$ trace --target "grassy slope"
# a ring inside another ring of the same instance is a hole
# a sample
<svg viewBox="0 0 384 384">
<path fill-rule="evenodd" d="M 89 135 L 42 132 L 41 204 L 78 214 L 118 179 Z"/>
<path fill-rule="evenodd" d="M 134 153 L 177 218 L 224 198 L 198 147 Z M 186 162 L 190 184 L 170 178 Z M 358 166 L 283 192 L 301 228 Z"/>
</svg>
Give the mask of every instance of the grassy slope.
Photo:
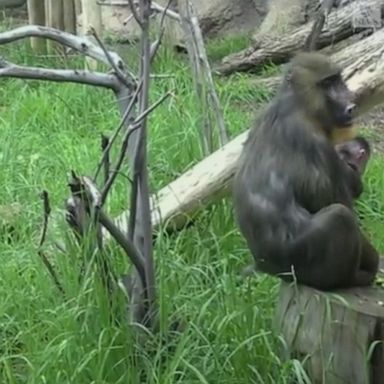
<svg viewBox="0 0 384 384">
<path fill-rule="evenodd" d="M 172 238 L 161 238 L 156 246 L 156 257 L 162 318 L 166 321 L 175 310 L 187 321 L 186 330 L 173 341 L 175 349 L 170 353 L 156 339 L 145 351 L 133 342 L 128 329 L 109 324 L 106 307 L 98 286 L 89 279 L 85 288 L 79 288 L 72 267 L 80 254 L 56 257 L 71 300 L 64 305 L 35 253 L 41 219 L 41 204 L 37 194 L 44 188 L 50 192 L 52 205 L 60 207 L 67 194 L 66 177 L 68 170 L 73 169 L 81 173 L 93 174 L 99 154 L 99 134 L 112 132 L 119 119 L 112 95 L 108 92 L 77 85 L 43 83 L 1 79 L 0 102 L 1 180 L 0 201 L 3 205 L 16 200 L 25 207 L 18 223 L 22 236 L 15 246 L 0 243 L 0 381 L 7 383 L 139 383 L 140 379 L 147 383 L 287 383 L 292 377 L 300 376 L 300 366 L 294 361 L 284 363 L 279 360 L 278 351 L 281 343 L 273 331 L 271 322 L 278 285 L 275 279 L 264 276 L 242 282 L 237 273 L 251 258 L 234 225 L 230 201 L 220 202 L 207 212 L 194 227 Z M 173 73 L 173 78 L 154 80 L 151 92 L 152 102 L 166 90 L 174 88 L 175 96 L 154 112 L 150 119 L 150 163 L 152 189 L 157 189 L 184 171 L 201 157 L 198 147 L 196 111 L 189 68 L 186 62 L 163 50 L 155 65 L 155 73 Z M 238 75 L 216 82 L 231 136 L 241 131 L 250 123 L 255 102 L 265 100 L 266 92 L 248 87 L 246 75 Z M 370 232 L 375 235 L 375 243 L 383 250 L 383 190 L 382 161 L 377 154 L 369 167 L 366 192 L 358 205 Z M 124 191 L 125 179 L 121 177 L 108 209 L 115 214 L 127 206 Z M 21 64 L 37 64 L 22 44 L 15 44 L 12 50 L 5 50 L 5 55 Z M 233 43 L 224 42 L 210 47 L 211 56 L 216 58 L 224 54 Z M 121 273 L 126 267 L 125 257 L 114 248 L 111 252 Z"/>
</svg>

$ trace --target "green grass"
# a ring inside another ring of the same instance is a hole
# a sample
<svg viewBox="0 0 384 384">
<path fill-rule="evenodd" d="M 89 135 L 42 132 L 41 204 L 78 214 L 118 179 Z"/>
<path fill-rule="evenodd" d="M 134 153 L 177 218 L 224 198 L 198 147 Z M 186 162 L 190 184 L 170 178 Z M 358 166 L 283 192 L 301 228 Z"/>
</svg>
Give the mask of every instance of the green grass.
<svg viewBox="0 0 384 384">
<path fill-rule="evenodd" d="M 145 348 L 134 340 L 129 327 L 110 323 L 106 303 L 98 282 L 90 271 L 85 285 L 79 286 L 75 270 L 83 251 L 74 247 L 68 255 L 52 254 L 70 298 L 64 302 L 53 285 L 36 253 L 42 219 L 42 208 L 38 194 L 45 188 L 50 194 L 52 207 L 62 208 L 64 199 L 68 196 L 67 173 L 72 169 L 81 174 L 93 175 L 100 155 L 100 133 L 111 134 L 120 120 L 113 96 L 110 92 L 84 86 L 1 79 L 0 96 L 1 181 L 0 204 L 18 202 L 24 208 L 17 223 L 20 238 L 13 246 L 0 242 L 0 382 L 5 383 L 154 383 L 165 384 L 226 383 L 291 383 L 300 376 L 300 366 L 297 361 L 283 361 L 279 358 L 282 342 L 273 329 L 272 321 L 278 287 L 277 279 L 261 275 L 254 279 L 240 280 L 239 272 L 250 260 L 250 255 L 234 224 L 230 199 L 221 201 L 201 215 L 195 225 L 177 235 L 158 239 L 155 250 L 162 328 L 161 337 L 154 337 Z M 166 90 L 173 89 L 174 96 L 169 99 L 151 115 L 149 148 L 151 188 L 156 191 L 200 159 L 197 112 L 188 62 L 163 48 L 154 65 L 154 73 L 171 73 L 173 77 L 153 80 L 150 99 L 155 102 Z M 265 100 L 269 93 L 251 86 L 246 75 L 234 75 L 228 79 L 216 81 L 227 124 L 233 137 L 250 125 L 255 105 Z M 384 250 L 383 235 L 384 179 L 382 175 L 383 159 L 376 154 L 366 176 L 366 190 L 358 205 L 364 224 L 380 250 Z M 115 215 L 127 207 L 125 187 L 126 178 L 120 177 L 108 204 L 108 212 Z M 5 55 L 19 64 L 37 64 L 23 43 L 3 50 Z M 166 329 L 169 321 L 175 313 L 186 323 L 182 333 L 167 341 Z M 111 245 L 110 254 L 118 273 L 125 273 L 129 264 L 120 250 Z M 234 47 L 221 46 L 210 52 L 216 57 Z"/>
</svg>

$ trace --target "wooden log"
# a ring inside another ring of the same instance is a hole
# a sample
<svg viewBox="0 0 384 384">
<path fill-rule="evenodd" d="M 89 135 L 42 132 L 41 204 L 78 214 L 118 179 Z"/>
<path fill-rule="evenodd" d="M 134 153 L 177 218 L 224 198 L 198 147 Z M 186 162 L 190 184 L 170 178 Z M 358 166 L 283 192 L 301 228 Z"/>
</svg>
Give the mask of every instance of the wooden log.
<svg viewBox="0 0 384 384">
<path fill-rule="evenodd" d="M 282 335 L 287 347 L 286 356 L 302 359 L 304 368 L 313 384 L 343 384 L 347 383 L 360 384 L 382 384 L 384 379 L 384 349 L 382 344 L 384 340 L 384 291 L 382 287 L 375 286 L 328 292 L 324 292 L 302 285 L 289 284 L 282 281 L 280 288 L 279 297 L 274 318 L 276 330 Z"/>
<path fill-rule="evenodd" d="M 28 10 L 29 24 L 34 25 L 40 25 L 45 26 L 45 6 L 44 1 L 40 0 L 28 0 L 27 6 Z M 30 40 L 32 49 L 35 54 L 42 55 L 46 54 L 47 43 L 45 39 L 40 38 L 36 37 L 32 37 Z"/>
<path fill-rule="evenodd" d="M 164 227 L 174 230 L 181 228 L 201 210 L 211 203 L 228 194 L 228 190 L 242 146 L 248 135 L 248 131 L 246 131 L 209 156 L 204 159 L 178 178 L 160 190 L 157 194 L 152 197 L 152 219 L 154 228 Z M 358 113 L 362 114 L 380 103 L 384 100 L 384 43 L 374 51 L 369 50 L 365 55 L 355 58 L 354 62 L 344 70 L 345 77 L 350 88 L 357 93 Z M 116 218 L 116 222 L 122 230 L 126 230 L 129 212 L 125 212 Z M 366 39 L 379 40 L 383 32 L 381 30 Z M 353 52 L 353 47 L 349 47 L 350 51 Z"/>
<path fill-rule="evenodd" d="M 383 51 L 384 29 L 382 29 L 367 37 L 358 41 L 354 44 L 348 46 L 332 55 L 332 60 L 337 64 L 343 68 L 346 68 L 343 74 L 346 79 L 362 67 L 369 62 L 374 62 L 377 55 L 381 55 Z M 282 81 L 282 76 L 272 76 L 274 77 L 261 78 L 263 79 L 258 78 L 254 80 L 255 86 L 266 88 L 273 93 Z"/>
<path fill-rule="evenodd" d="M 227 75 L 237 71 L 257 71 L 262 66 L 270 62 L 278 64 L 286 62 L 297 52 L 303 48 L 305 41 L 311 30 L 313 25 L 313 21 L 297 28 L 290 33 L 274 41 L 260 42 L 256 49 L 251 47 L 237 53 L 229 55 L 223 59 L 217 70 L 220 74 Z M 329 16 L 325 28 L 320 35 L 317 45 L 319 49 L 328 45 L 344 39 L 356 32 L 353 15 L 356 13 L 356 4 L 352 2 L 344 7 L 332 12 Z M 384 0 L 365 0 L 364 6 L 384 10 Z"/>
</svg>

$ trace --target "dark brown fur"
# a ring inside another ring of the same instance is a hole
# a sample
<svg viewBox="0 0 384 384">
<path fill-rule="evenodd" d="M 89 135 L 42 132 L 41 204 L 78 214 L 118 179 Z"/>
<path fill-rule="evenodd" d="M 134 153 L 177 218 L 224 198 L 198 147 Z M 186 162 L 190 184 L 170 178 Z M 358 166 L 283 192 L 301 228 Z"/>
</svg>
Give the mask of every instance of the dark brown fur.
<svg viewBox="0 0 384 384">
<path fill-rule="evenodd" d="M 371 155 L 371 150 L 370 146 L 368 142 L 365 138 L 359 136 L 355 138 L 335 145 L 335 149 L 341 159 L 350 166 L 353 170 L 357 172 L 361 175 L 365 172 L 366 166 Z"/>
<path fill-rule="evenodd" d="M 286 280 L 292 280 L 292 271 L 298 282 L 324 290 L 355 286 L 364 286 L 372 283 L 378 270 L 378 254 L 360 229 L 353 207 L 353 202 L 362 192 L 361 174 L 352 168 L 340 158 L 331 141 L 335 130 L 349 128 L 353 122 L 353 96 L 342 79 L 340 68 L 331 63 L 327 57 L 318 53 L 301 53 L 294 58 L 280 91 L 256 122 L 245 145 L 234 180 L 234 209 L 239 226 L 255 259 L 257 269 L 280 277 Z"/>
</svg>

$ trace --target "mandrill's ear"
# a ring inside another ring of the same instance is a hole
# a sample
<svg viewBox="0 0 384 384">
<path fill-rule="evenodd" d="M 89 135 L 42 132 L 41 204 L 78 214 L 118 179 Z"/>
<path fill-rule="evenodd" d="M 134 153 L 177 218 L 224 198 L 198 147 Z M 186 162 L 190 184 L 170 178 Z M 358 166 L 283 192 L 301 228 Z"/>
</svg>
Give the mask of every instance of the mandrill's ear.
<svg viewBox="0 0 384 384">
<path fill-rule="evenodd" d="M 343 128 L 337 128 L 333 130 L 332 129 L 330 140 L 332 144 L 336 144 L 350 140 L 355 139 L 358 134 L 358 129 L 355 125 L 351 127 Z"/>
</svg>

